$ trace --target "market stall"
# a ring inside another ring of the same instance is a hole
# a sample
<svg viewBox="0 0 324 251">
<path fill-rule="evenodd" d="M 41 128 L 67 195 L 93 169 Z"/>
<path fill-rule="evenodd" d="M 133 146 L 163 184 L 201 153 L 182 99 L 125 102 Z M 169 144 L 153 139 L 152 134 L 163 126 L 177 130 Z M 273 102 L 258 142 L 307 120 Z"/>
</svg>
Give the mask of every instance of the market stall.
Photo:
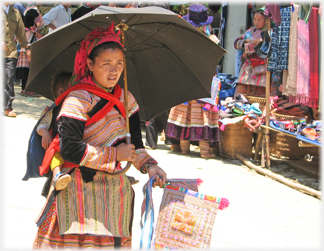
<svg viewBox="0 0 324 251">
<path fill-rule="evenodd" d="M 259 134 L 254 143 L 256 160 L 259 156 L 259 151 L 262 151 L 261 167 L 270 166 L 270 154 L 297 159 L 308 153 L 312 155 L 318 156 L 321 145 L 321 123 L 319 115 L 321 111 L 320 94 L 320 67 L 321 61 L 319 56 L 321 35 L 321 26 L 320 21 L 321 9 L 319 5 L 310 3 L 304 4 L 270 3 L 265 6 L 265 14 L 272 18 L 271 32 L 269 23 L 268 30 L 271 35 L 271 50 L 267 58 L 267 73 L 266 92 L 264 97 L 245 96 L 248 102 L 243 103 L 252 105 L 257 102 L 263 113 L 258 118 L 254 118 L 256 122 L 250 126 L 249 121 L 245 122 L 246 116 L 249 112 L 244 111 L 243 115 L 232 118 L 225 117 L 220 114 L 221 130 L 224 125 L 223 131 L 229 130 L 227 126 L 244 121 L 244 126 Z M 274 90 L 274 79 L 279 79 L 280 87 L 278 91 Z M 233 94 L 233 101 L 242 104 L 242 100 L 238 100 Z M 280 145 L 285 145 L 286 150 L 283 149 Z M 285 156 L 289 151 L 291 156 Z M 220 145 L 225 144 L 220 141 Z"/>
</svg>

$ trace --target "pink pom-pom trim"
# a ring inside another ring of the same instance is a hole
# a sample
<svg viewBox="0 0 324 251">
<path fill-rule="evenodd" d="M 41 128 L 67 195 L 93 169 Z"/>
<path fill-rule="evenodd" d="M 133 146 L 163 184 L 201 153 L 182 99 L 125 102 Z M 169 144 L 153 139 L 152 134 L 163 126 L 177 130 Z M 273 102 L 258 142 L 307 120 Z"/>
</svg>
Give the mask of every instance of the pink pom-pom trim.
<svg viewBox="0 0 324 251">
<path fill-rule="evenodd" d="M 199 178 L 197 180 L 197 185 L 200 186 L 203 182 L 203 180 Z"/>
<path fill-rule="evenodd" d="M 222 210 L 227 207 L 229 206 L 229 200 L 225 198 L 222 198 L 219 205 L 219 209 Z"/>
<path fill-rule="evenodd" d="M 210 104 L 205 104 L 203 108 L 203 110 L 210 110 L 211 106 Z"/>
<path fill-rule="evenodd" d="M 213 106 L 213 109 L 211 109 L 215 112 L 218 112 L 218 106 L 217 105 Z"/>
</svg>

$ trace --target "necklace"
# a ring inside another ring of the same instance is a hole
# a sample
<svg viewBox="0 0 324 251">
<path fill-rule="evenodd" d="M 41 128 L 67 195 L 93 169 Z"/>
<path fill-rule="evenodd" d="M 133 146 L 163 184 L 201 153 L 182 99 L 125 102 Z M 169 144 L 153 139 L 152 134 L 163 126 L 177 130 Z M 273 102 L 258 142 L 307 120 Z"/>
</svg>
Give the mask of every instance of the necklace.
<svg viewBox="0 0 324 251">
<path fill-rule="evenodd" d="M 112 93 L 112 92 L 114 88 L 115 87 L 105 87 L 99 84 L 94 80 L 93 79 L 94 82 L 97 86 L 98 87 L 106 91 L 107 92 Z"/>
</svg>

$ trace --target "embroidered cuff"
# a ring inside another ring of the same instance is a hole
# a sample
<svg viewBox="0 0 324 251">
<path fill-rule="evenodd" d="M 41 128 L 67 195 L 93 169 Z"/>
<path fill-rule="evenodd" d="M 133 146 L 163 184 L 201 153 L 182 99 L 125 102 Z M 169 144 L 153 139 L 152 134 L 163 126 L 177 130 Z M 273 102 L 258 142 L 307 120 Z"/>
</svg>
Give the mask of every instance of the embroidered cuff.
<svg viewBox="0 0 324 251">
<path fill-rule="evenodd" d="M 140 168 L 140 172 L 144 174 L 147 174 L 149 169 L 152 165 L 156 165 L 157 164 L 157 160 L 156 162 L 152 157 L 148 162 L 144 163 Z"/>
<path fill-rule="evenodd" d="M 87 144 L 87 148 L 86 153 L 82 159 L 79 166 L 83 166 L 102 171 L 112 172 L 115 170 L 116 164 L 116 159 L 117 151 L 115 147 L 96 147 L 88 145 Z"/>
</svg>

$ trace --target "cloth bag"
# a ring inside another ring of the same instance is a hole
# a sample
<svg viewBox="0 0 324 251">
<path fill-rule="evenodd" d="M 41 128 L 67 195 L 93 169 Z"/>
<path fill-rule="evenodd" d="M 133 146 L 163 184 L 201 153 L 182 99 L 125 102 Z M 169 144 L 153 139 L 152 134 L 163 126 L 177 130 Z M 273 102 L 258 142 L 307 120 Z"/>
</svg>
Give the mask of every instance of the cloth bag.
<svg viewBox="0 0 324 251">
<path fill-rule="evenodd" d="M 151 188 L 155 178 L 153 176 L 144 187 L 143 190 L 145 199 L 143 200 L 141 224 L 142 232 L 140 247 L 141 249 L 145 243 L 147 249 L 154 248 L 158 250 L 163 249 L 208 249 L 210 245 L 211 239 L 212 229 L 218 209 L 223 209 L 229 206 L 229 201 L 224 198 L 218 198 L 202 194 L 197 191 L 190 190 L 178 185 L 177 183 L 172 183 L 172 180 L 168 180 L 169 184 L 165 186 L 158 217 L 154 235 L 154 214 Z"/>
</svg>

